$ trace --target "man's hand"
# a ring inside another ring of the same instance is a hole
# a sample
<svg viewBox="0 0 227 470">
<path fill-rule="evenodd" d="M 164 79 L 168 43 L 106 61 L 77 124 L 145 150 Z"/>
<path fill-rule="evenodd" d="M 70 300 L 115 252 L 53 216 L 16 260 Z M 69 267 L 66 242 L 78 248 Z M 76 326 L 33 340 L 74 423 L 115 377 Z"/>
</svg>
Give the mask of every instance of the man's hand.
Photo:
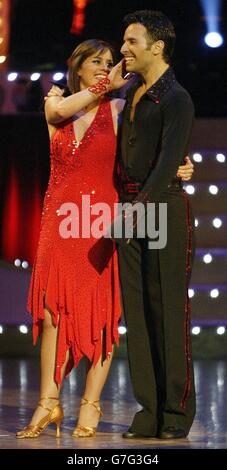
<svg viewBox="0 0 227 470">
<path fill-rule="evenodd" d="M 189 157 L 185 157 L 186 164 L 184 165 L 179 166 L 177 173 L 177 177 L 182 178 L 183 181 L 187 181 L 191 179 L 194 172 L 194 166 Z"/>
</svg>

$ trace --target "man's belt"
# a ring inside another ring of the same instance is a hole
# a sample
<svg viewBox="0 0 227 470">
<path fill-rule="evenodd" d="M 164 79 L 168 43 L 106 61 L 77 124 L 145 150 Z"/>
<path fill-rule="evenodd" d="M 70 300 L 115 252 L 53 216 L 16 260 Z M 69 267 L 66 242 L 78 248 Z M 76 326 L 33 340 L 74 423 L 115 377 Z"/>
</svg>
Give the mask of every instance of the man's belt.
<svg viewBox="0 0 227 470">
<path fill-rule="evenodd" d="M 128 194 L 138 194 L 138 193 L 141 189 L 143 185 L 141 182 L 128 182 L 128 181 L 122 183 L 122 189 L 123 193 Z M 173 188 L 175 188 L 179 190 L 182 188 L 182 184 L 181 180 L 178 180 L 174 179 L 167 187 L 168 189 Z"/>
</svg>

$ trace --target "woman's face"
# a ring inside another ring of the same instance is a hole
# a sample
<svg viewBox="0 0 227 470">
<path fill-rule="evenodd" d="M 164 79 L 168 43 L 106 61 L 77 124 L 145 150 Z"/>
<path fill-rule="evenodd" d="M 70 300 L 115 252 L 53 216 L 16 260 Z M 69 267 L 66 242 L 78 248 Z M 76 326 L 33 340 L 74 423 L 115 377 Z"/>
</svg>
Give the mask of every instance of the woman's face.
<svg viewBox="0 0 227 470">
<path fill-rule="evenodd" d="M 78 71 L 78 75 L 80 80 L 80 88 L 81 90 L 93 85 L 94 85 L 107 76 L 110 72 L 113 66 L 113 58 L 111 53 L 108 49 L 102 52 L 98 52 L 92 55 L 85 59 Z"/>
</svg>

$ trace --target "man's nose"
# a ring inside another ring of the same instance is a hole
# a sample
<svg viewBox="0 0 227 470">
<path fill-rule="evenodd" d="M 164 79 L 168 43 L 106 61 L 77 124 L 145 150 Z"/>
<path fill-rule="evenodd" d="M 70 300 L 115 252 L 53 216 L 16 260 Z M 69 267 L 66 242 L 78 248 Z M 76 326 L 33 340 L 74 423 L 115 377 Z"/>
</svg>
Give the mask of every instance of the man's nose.
<svg viewBox="0 0 227 470">
<path fill-rule="evenodd" d="M 125 55 L 124 54 L 127 52 L 128 49 L 126 43 L 123 43 L 123 44 L 120 50 L 121 54 Z"/>
</svg>

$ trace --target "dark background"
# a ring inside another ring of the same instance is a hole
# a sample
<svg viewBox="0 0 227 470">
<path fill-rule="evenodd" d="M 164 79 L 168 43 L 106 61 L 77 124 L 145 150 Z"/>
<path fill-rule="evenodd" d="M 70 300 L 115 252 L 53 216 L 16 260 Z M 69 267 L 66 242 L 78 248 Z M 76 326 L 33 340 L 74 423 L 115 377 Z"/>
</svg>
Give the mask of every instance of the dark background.
<svg viewBox="0 0 227 470">
<path fill-rule="evenodd" d="M 227 43 L 217 49 L 208 48 L 204 43 L 203 39 L 207 31 L 200 0 L 91 0 L 86 9 L 86 24 L 83 32 L 80 36 L 70 35 L 73 11 L 73 0 L 12 0 L 11 19 L 10 62 L 10 69 L 18 71 L 25 71 L 66 70 L 66 60 L 78 43 L 86 39 L 96 37 L 110 41 L 119 50 L 122 42 L 123 28 L 122 19 L 125 14 L 136 9 L 159 9 L 169 17 L 175 26 L 177 37 L 177 43 L 173 63 L 179 80 L 188 90 L 192 96 L 198 117 L 222 117 L 227 115 Z M 227 29 L 227 0 L 222 0 L 221 14 L 219 22 L 220 31 L 224 36 Z M 223 38 L 227 41 L 227 37 Z"/>
</svg>

